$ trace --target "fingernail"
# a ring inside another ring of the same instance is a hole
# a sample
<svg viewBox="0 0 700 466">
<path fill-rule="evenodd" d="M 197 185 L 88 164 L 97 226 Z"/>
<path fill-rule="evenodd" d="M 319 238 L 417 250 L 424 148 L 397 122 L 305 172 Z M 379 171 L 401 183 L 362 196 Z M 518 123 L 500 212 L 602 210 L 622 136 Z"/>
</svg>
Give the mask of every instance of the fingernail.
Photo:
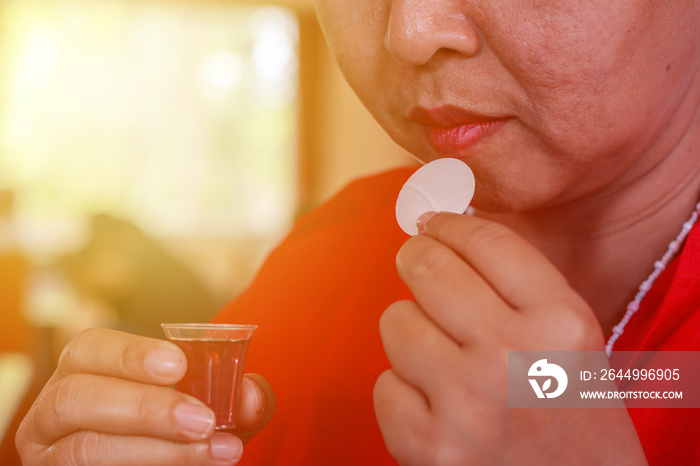
<svg viewBox="0 0 700 466">
<path fill-rule="evenodd" d="M 144 362 L 145 365 L 149 371 L 158 376 L 165 377 L 172 376 L 178 368 L 181 362 L 181 355 L 175 351 L 160 349 L 155 350 L 151 350 L 146 356 Z"/>
<path fill-rule="evenodd" d="M 236 436 L 224 434 L 214 434 L 210 441 L 210 451 L 213 458 L 219 460 L 232 462 L 238 460 L 242 456 L 243 450 L 243 445 L 240 439 Z"/>
<path fill-rule="evenodd" d="M 183 428 L 198 435 L 205 436 L 214 425 L 215 419 L 212 411 L 207 407 L 203 405 L 199 405 L 185 402 L 178 405 L 175 409 L 174 415 L 179 425 Z"/>
<path fill-rule="evenodd" d="M 263 412 L 265 407 L 265 399 L 261 389 L 258 384 L 248 377 L 244 377 L 245 382 L 247 383 L 255 398 L 255 413 L 259 414 Z"/>
<path fill-rule="evenodd" d="M 426 231 L 428 221 L 436 215 L 439 213 L 435 211 L 430 211 L 423 213 L 418 219 L 416 223 L 416 225 L 419 233 L 422 233 Z"/>
</svg>

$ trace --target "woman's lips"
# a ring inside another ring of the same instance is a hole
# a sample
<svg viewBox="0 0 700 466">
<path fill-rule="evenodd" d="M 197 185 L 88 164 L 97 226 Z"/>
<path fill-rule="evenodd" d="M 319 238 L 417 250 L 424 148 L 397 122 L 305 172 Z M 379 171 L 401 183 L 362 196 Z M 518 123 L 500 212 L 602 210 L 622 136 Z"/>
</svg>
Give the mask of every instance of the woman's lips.
<svg viewBox="0 0 700 466">
<path fill-rule="evenodd" d="M 431 126 L 427 127 L 426 130 L 431 144 L 436 151 L 443 154 L 457 154 L 462 152 L 475 144 L 481 140 L 499 131 L 509 120 L 503 119 L 482 123 L 464 125 L 447 128 Z"/>
<path fill-rule="evenodd" d="M 502 117 L 488 117 L 453 106 L 443 106 L 431 109 L 415 108 L 409 116 L 409 120 L 421 124 L 425 130 L 432 147 L 439 153 L 446 155 L 461 155 L 464 151 L 485 138 L 499 131 L 510 119 Z"/>
</svg>

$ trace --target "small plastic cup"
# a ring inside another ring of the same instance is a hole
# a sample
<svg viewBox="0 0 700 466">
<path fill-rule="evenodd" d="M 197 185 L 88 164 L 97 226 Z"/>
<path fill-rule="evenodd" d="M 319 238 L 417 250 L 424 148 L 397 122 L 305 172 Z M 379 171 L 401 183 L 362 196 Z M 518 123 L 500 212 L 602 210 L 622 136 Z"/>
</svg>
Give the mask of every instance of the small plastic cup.
<svg viewBox="0 0 700 466">
<path fill-rule="evenodd" d="M 182 380 L 175 385 L 175 389 L 195 397 L 210 407 L 216 413 L 216 430 L 225 430 L 235 428 L 238 402 L 240 397 L 240 386 L 242 381 L 244 362 L 251 337 L 257 325 L 240 325 L 197 323 L 163 323 L 162 327 L 168 340 L 180 347 L 186 355 L 188 365 L 186 373 Z"/>
</svg>

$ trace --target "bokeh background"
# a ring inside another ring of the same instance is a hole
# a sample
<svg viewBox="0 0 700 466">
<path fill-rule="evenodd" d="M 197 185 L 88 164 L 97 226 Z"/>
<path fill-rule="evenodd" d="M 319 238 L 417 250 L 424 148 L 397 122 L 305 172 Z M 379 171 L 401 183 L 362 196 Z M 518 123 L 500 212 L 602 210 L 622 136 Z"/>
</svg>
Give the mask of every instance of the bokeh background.
<svg viewBox="0 0 700 466">
<path fill-rule="evenodd" d="M 160 321 L 205 321 L 246 286 L 269 250 L 285 235 L 295 218 L 322 202 L 351 179 L 414 161 L 381 131 L 343 80 L 324 41 L 310 0 L 261 1 L 205 0 L 0 0 L 0 439 L 0 465 L 19 464 L 13 445 L 14 429 L 52 370 L 65 343 L 84 328 L 108 327 L 161 338 Z"/>
</svg>

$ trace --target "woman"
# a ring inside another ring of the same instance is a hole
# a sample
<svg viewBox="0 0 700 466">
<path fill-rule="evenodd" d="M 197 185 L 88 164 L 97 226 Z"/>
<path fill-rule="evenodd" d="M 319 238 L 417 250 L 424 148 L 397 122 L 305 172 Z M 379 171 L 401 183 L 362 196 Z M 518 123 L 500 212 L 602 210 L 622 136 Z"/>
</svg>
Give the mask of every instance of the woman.
<svg viewBox="0 0 700 466">
<path fill-rule="evenodd" d="M 262 430 L 246 449 L 251 464 L 394 464 L 419 464 L 698 463 L 697 416 L 684 410 L 508 410 L 504 378 L 507 350 L 602 350 L 636 292 L 691 215 L 700 197 L 700 46 L 700 1 L 652 2 L 641 0 L 578 1 L 456 0 L 319 0 L 316 7 L 328 40 L 350 84 L 389 135 L 423 162 L 447 156 L 465 159 L 476 175 L 475 217 L 429 214 L 419 221 L 422 234 L 405 242 L 392 223 L 390 204 L 409 171 L 396 171 L 356 183 L 298 224 L 290 238 L 273 253 L 253 286 L 217 319 L 261 324 L 250 351 L 249 368 L 262 372 L 276 389 L 280 409 L 276 420 L 262 431 L 276 407 L 270 386 L 257 375 L 245 386 L 240 436 L 244 441 Z M 17 444 L 26 464 L 217 464 L 215 458 L 237 460 L 242 448 L 235 437 L 211 433 L 211 414 L 164 387 L 183 375 L 183 357 L 167 344 L 121 334 L 89 331 L 75 340 L 18 433 Z M 699 241 L 697 227 L 626 326 L 614 350 L 700 350 L 698 279 Z M 376 329 L 382 310 L 381 329 L 385 359 Z M 398 280 L 391 262 L 398 248 Z"/>
</svg>

